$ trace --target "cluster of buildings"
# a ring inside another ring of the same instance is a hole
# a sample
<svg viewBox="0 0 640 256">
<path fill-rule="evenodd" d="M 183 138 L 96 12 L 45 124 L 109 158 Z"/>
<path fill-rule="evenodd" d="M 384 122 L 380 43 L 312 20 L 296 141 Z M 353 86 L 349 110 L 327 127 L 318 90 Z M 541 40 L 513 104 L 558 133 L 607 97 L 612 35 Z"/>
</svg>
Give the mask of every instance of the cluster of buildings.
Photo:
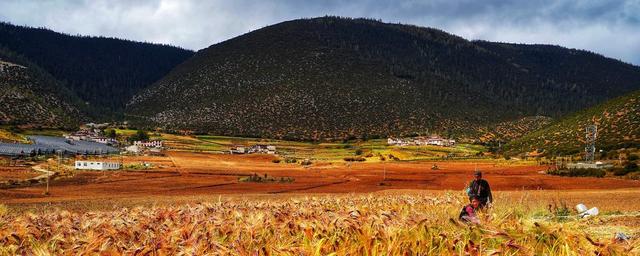
<svg viewBox="0 0 640 256">
<path fill-rule="evenodd" d="M 125 148 L 126 152 L 137 154 L 145 152 L 152 154 L 161 154 L 162 150 L 164 147 L 163 141 L 159 140 L 154 140 L 156 141 L 134 141 L 132 145 Z"/>
<path fill-rule="evenodd" d="M 277 146 L 261 144 L 257 144 L 249 147 L 240 145 L 232 147 L 230 150 L 231 155 L 232 154 L 250 154 L 254 153 L 263 154 L 277 154 L 276 147 Z"/>
<path fill-rule="evenodd" d="M 455 145 L 456 141 L 452 139 L 448 139 L 442 138 L 438 136 L 432 136 L 428 137 L 423 137 L 401 138 L 387 138 L 387 144 L 393 146 L 421 146 L 430 145 L 450 147 Z"/>
<path fill-rule="evenodd" d="M 104 136 L 101 129 L 93 128 L 83 128 L 78 131 L 74 132 L 70 134 L 64 135 L 65 138 L 69 140 L 95 142 L 114 146 L 118 144 L 117 140 L 110 138 Z"/>
</svg>

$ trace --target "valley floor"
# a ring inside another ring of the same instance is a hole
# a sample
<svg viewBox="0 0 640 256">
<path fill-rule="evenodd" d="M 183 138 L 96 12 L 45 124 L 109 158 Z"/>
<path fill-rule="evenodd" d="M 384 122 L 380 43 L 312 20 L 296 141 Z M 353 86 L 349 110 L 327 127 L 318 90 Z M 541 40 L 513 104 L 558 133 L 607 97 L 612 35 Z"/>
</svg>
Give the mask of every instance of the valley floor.
<svg viewBox="0 0 640 256">
<path fill-rule="evenodd" d="M 216 195 L 233 195 L 241 197 L 245 195 L 264 196 L 289 194 L 364 193 L 389 190 L 398 190 L 462 191 L 471 178 L 474 169 L 481 170 L 495 191 L 545 190 L 549 193 L 572 193 L 571 191 L 592 191 L 620 189 L 627 191 L 640 190 L 640 181 L 608 178 L 575 178 L 552 176 L 542 173 L 548 166 L 506 164 L 502 162 L 479 161 L 475 163 L 470 161 L 452 161 L 430 162 L 424 161 L 361 163 L 343 163 L 327 162 L 304 166 L 297 164 L 273 163 L 274 155 L 236 155 L 178 152 L 168 152 L 167 157 L 127 157 L 116 159 L 124 161 L 125 165 L 143 162 L 151 164 L 157 168 L 122 171 L 75 171 L 71 177 L 60 177 L 50 182 L 50 195 L 44 195 L 45 184 L 23 187 L 0 189 L 0 202 L 9 205 L 24 205 L 46 203 L 84 202 L 90 204 L 107 201 L 156 199 L 163 200 Z M 252 176 L 275 178 L 276 182 L 241 182 L 238 178 Z M 283 178 L 293 178 L 294 182 L 278 182 Z M 438 170 L 431 170 L 434 163 L 438 166 Z"/>
</svg>

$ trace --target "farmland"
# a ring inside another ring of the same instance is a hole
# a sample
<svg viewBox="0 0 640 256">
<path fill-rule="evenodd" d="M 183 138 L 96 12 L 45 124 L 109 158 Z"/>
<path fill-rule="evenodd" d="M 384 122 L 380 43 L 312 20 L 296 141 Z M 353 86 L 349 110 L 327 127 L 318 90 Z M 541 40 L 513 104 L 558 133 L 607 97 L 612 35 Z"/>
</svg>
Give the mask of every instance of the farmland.
<svg viewBox="0 0 640 256">
<path fill-rule="evenodd" d="M 484 255 L 494 253 L 506 255 L 581 255 L 591 252 L 626 254 L 638 254 L 640 214 L 637 199 L 640 195 L 640 180 L 583 177 L 579 178 L 551 176 L 543 172 L 551 167 L 531 161 L 495 159 L 481 154 L 485 149 L 480 146 L 462 144 L 455 147 L 388 147 L 383 139 L 361 142 L 315 143 L 214 136 L 186 136 L 154 133 L 153 138 L 162 139 L 170 149 L 161 156 L 128 156 L 86 157 L 90 159 L 122 162 L 125 169 L 116 171 L 70 171 L 51 180 L 48 195 L 44 195 L 45 183 L 0 189 L 0 255 L 25 254 L 171 254 L 290 255 L 400 254 L 404 252 L 427 255 L 456 254 Z M 456 222 L 458 211 L 466 202 L 462 191 L 476 169 L 482 171 L 495 192 L 496 203 L 491 210 L 481 215 L 482 224 L 476 227 Z M 16 167 L 0 167 L 0 179 L 29 178 L 40 173 L 29 170 L 29 164 L 35 164 L 53 170 L 59 170 L 53 158 Z M 231 145 L 276 144 L 280 155 L 256 154 L 223 154 Z M 602 215 L 587 220 L 576 219 L 572 208 L 577 202 L 599 207 Z M 634 238 L 620 243 L 610 240 L 615 232 L 622 232 Z M 347 162 L 343 158 L 356 155 L 365 158 L 365 162 Z M 71 165 L 74 158 L 62 160 L 63 165 Z M 272 180 L 276 182 L 244 182 L 247 180 Z M 309 160 L 310 164 L 301 164 L 302 160 Z M 265 178 L 247 179 L 254 176 Z"/>
<path fill-rule="evenodd" d="M 638 191 L 624 191 L 590 194 L 593 203 L 604 205 L 602 214 L 594 218 L 577 219 L 556 204 L 548 207 L 544 202 L 555 196 L 543 191 L 519 192 L 501 192 L 497 194 L 497 202 L 493 208 L 480 214 L 481 224 L 468 226 L 455 219 L 466 199 L 459 194 L 446 192 L 405 191 L 401 192 L 389 191 L 370 194 L 249 197 L 245 196 L 213 196 L 187 199 L 196 201 L 182 203 L 145 200 L 144 206 L 114 206 L 108 210 L 70 210 L 49 207 L 22 212 L 14 212 L 0 209 L 0 254 L 124 254 L 191 255 L 211 254 L 222 255 L 397 255 L 406 253 L 424 255 L 585 255 L 595 253 L 599 255 L 638 254 L 638 239 L 616 242 L 612 240 L 614 232 L 622 232 L 635 238 L 640 232 L 638 228 L 638 212 L 622 213 L 606 206 L 606 198 L 615 195 L 620 198 L 630 199 L 638 196 Z M 639 209 L 637 203 L 626 208 Z M 568 193 L 569 197 L 582 193 Z"/>
<path fill-rule="evenodd" d="M 476 168 L 483 171 L 492 188 L 499 191 L 530 190 L 576 190 L 585 189 L 640 188 L 640 181 L 608 178 L 572 178 L 547 175 L 541 172 L 550 167 L 525 163 L 491 160 L 463 161 L 377 161 L 357 163 L 344 162 L 318 161 L 310 165 L 302 165 L 298 163 L 273 162 L 279 157 L 272 155 L 239 155 L 199 153 L 180 151 L 168 151 L 165 156 L 129 156 L 112 158 L 111 161 L 122 161 L 127 169 L 120 171 L 74 171 L 71 175 L 52 180 L 50 184 L 50 196 L 43 195 L 44 184 L 0 190 L 0 195 L 4 202 L 11 204 L 24 204 L 50 202 L 66 202 L 76 200 L 103 200 L 113 198 L 130 198 L 192 196 L 216 194 L 254 194 L 347 193 L 362 193 L 386 190 L 410 189 L 429 190 L 462 190 L 471 178 L 471 174 Z M 255 175 L 295 179 L 290 183 L 251 183 L 239 182 L 240 178 Z M 143 168 L 142 163 L 150 164 L 150 168 Z M 438 170 L 431 170 L 434 164 L 438 166 Z"/>
</svg>

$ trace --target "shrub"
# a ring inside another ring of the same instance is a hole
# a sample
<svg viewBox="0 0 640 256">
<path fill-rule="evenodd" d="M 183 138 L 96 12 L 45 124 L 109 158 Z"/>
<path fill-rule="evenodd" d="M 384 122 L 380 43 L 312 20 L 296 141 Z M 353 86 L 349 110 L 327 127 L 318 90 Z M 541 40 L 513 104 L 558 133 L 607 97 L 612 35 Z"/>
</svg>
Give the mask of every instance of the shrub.
<svg viewBox="0 0 640 256">
<path fill-rule="evenodd" d="M 275 177 L 271 177 L 266 174 L 263 176 L 258 175 L 254 173 L 253 175 L 243 177 L 239 177 L 238 180 L 240 182 L 244 182 L 265 183 L 273 183 L 277 182 L 284 183 L 290 183 L 294 181 L 296 179 L 289 177 L 281 177 L 279 178 Z"/>
<path fill-rule="evenodd" d="M 638 169 L 638 165 L 635 163 L 634 162 L 630 162 L 625 165 L 624 169 L 629 171 L 630 172 L 637 171 Z"/>
<path fill-rule="evenodd" d="M 273 158 L 272 163 L 280 163 L 281 161 L 281 159 L 274 159 Z"/>
<path fill-rule="evenodd" d="M 622 176 L 626 175 L 632 171 L 629 171 L 625 168 L 615 168 L 612 170 L 614 175 L 617 176 Z"/>
<path fill-rule="evenodd" d="M 356 161 L 361 162 L 366 161 L 366 159 L 362 157 L 346 157 L 345 156 L 344 161 L 351 162 Z"/>
<path fill-rule="evenodd" d="M 313 162 L 309 159 L 305 159 L 303 160 L 302 160 L 300 164 L 304 166 L 305 165 L 311 165 L 312 163 Z"/>
<path fill-rule="evenodd" d="M 285 163 L 297 163 L 297 160 L 294 158 L 286 158 L 285 161 Z"/>
<path fill-rule="evenodd" d="M 363 154 L 363 150 L 359 148 L 355 150 L 355 155 L 362 155 Z"/>
<path fill-rule="evenodd" d="M 628 157 L 628 161 L 635 161 L 639 159 L 639 156 L 634 154 L 630 154 Z"/>
<path fill-rule="evenodd" d="M 566 169 L 564 170 L 552 170 L 547 172 L 548 174 L 560 176 L 577 177 L 596 177 L 600 178 L 605 176 L 607 172 L 601 169 Z"/>
</svg>

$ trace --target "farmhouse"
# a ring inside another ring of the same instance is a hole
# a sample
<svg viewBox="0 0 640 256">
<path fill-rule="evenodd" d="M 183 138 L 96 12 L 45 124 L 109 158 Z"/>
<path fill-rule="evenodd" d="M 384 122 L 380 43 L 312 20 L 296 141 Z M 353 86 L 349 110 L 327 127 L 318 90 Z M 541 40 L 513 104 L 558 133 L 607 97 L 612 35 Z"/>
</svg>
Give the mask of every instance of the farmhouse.
<svg viewBox="0 0 640 256">
<path fill-rule="evenodd" d="M 230 150 L 231 155 L 232 154 L 250 154 L 254 153 L 269 154 L 276 154 L 276 146 L 270 145 L 258 144 L 248 147 L 240 145 L 233 146 Z"/>
<path fill-rule="evenodd" d="M 455 140 L 451 139 L 446 139 L 436 136 L 431 136 L 430 138 L 426 139 L 426 145 L 446 146 L 454 146 L 455 144 Z"/>
<path fill-rule="evenodd" d="M 272 154 L 276 154 L 276 147 L 271 145 L 257 144 L 250 147 L 248 152 L 251 153 L 259 153 Z"/>
<path fill-rule="evenodd" d="M 120 163 L 116 162 L 91 161 L 75 161 L 75 169 L 82 170 L 115 170 L 120 169 L 121 165 Z"/>
<path fill-rule="evenodd" d="M 134 144 L 135 146 L 147 148 L 162 148 L 163 146 L 163 141 L 159 140 L 155 141 L 135 141 Z"/>
<path fill-rule="evenodd" d="M 248 153 L 248 151 L 246 147 L 242 146 L 235 146 L 231 148 L 230 151 L 231 154 L 243 154 Z"/>
<path fill-rule="evenodd" d="M 125 150 L 126 152 L 131 153 L 137 154 L 141 152 L 142 152 L 142 150 L 139 146 L 135 145 L 132 145 L 125 148 Z"/>
<path fill-rule="evenodd" d="M 77 131 L 63 136 L 67 139 L 77 141 L 83 141 L 96 142 L 108 145 L 117 145 L 117 141 L 115 139 L 104 137 L 100 129 L 88 129 L 84 128 Z"/>
</svg>

